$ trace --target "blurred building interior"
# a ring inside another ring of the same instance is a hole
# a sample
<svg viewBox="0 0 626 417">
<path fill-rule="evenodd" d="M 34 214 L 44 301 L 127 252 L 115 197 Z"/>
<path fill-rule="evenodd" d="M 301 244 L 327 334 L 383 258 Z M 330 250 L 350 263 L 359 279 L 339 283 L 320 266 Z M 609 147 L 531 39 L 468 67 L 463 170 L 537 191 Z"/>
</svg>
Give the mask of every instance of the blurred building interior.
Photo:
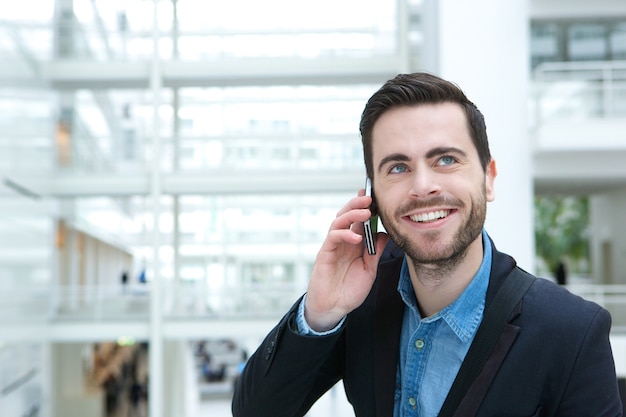
<svg viewBox="0 0 626 417">
<path fill-rule="evenodd" d="M 583 238 L 588 252 L 568 274 L 567 288 L 607 307 L 613 316 L 612 340 L 619 378 L 626 377 L 626 74 L 626 5 L 623 0 L 478 0 L 466 3 L 451 0 L 231 1 L 172 0 L 21 0 L 3 11 L 0 23 L 0 344 L 0 408 L 3 416 L 86 417 L 142 416 L 163 417 L 229 416 L 229 400 L 238 371 L 263 337 L 305 289 L 315 255 L 337 210 L 365 183 L 358 123 L 365 101 L 383 82 L 401 72 L 432 71 L 458 83 L 485 114 L 493 153 L 498 163 L 497 198 L 488 212 L 487 229 L 501 249 L 515 256 L 522 267 L 552 280 L 552 268 L 536 252 L 534 202 L 541 197 L 585 198 L 588 220 L 584 228 L 569 232 Z M 576 218 L 581 212 L 567 209 L 561 216 Z"/>
</svg>

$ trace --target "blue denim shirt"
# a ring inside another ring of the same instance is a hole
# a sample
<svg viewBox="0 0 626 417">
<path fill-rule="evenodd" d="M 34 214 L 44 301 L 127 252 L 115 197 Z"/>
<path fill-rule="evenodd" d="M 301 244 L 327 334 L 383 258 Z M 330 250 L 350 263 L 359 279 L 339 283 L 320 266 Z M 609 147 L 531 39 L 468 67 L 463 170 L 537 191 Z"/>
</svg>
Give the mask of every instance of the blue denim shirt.
<svg viewBox="0 0 626 417">
<path fill-rule="evenodd" d="M 484 229 L 483 232 L 484 255 L 482 264 L 473 279 L 464 291 L 452 304 L 430 317 L 421 318 L 405 258 L 402 266 L 398 289 L 406 305 L 402 325 L 399 360 L 397 368 L 394 413 L 394 417 L 432 417 L 437 416 L 457 374 L 483 317 L 486 293 L 489 281 L 492 253 L 490 242 Z"/>
</svg>

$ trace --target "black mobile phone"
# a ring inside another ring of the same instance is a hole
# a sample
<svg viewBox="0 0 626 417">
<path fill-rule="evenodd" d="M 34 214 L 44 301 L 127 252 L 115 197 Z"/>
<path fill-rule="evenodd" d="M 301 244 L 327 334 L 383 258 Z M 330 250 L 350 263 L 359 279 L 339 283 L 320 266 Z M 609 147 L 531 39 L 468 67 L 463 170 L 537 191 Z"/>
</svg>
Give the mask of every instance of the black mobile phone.
<svg viewBox="0 0 626 417">
<path fill-rule="evenodd" d="M 378 216 L 375 208 L 374 197 L 372 190 L 372 186 L 371 181 L 369 177 L 367 177 L 365 187 L 365 195 L 372 197 L 372 204 L 370 208 L 372 215 L 369 219 L 364 222 L 364 227 L 365 239 L 368 252 L 370 255 L 374 255 L 376 253 L 375 242 L 375 237 L 377 232 L 378 220 Z"/>
</svg>

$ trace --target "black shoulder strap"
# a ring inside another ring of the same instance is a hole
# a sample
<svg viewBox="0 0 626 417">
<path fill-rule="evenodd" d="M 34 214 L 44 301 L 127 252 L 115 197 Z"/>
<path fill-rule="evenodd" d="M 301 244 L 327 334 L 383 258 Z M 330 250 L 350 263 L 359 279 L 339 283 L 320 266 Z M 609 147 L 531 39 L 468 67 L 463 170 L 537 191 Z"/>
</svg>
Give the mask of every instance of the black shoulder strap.
<svg viewBox="0 0 626 417">
<path fill-rule="evenodd" d="M 495 296 L 490 306 L 486 310 L 481 324 L 448 394 L 438 417 L 451 417 L 475 379 L 480 374 L 513 310 L 530 287 L 536 278 L 516 266 L 505 280 Z"/>
</svg>

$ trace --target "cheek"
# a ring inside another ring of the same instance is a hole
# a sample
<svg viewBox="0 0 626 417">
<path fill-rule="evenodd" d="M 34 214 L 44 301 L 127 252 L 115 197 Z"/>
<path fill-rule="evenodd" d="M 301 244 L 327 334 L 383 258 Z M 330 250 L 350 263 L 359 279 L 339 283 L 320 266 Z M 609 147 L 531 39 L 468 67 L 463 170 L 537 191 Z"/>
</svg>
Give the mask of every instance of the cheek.
<svg viewBox="0 0 626 417">
<path fill-rule="evenodd" d="M 389 193 L 383 193 L 381 194 L 377 193 L 375 197 L 376 197 L 376 208 L 379 215 L 382 221 L 392 217 L 394 210 L 399 204 L 393 195 Z"/>
</svg>

